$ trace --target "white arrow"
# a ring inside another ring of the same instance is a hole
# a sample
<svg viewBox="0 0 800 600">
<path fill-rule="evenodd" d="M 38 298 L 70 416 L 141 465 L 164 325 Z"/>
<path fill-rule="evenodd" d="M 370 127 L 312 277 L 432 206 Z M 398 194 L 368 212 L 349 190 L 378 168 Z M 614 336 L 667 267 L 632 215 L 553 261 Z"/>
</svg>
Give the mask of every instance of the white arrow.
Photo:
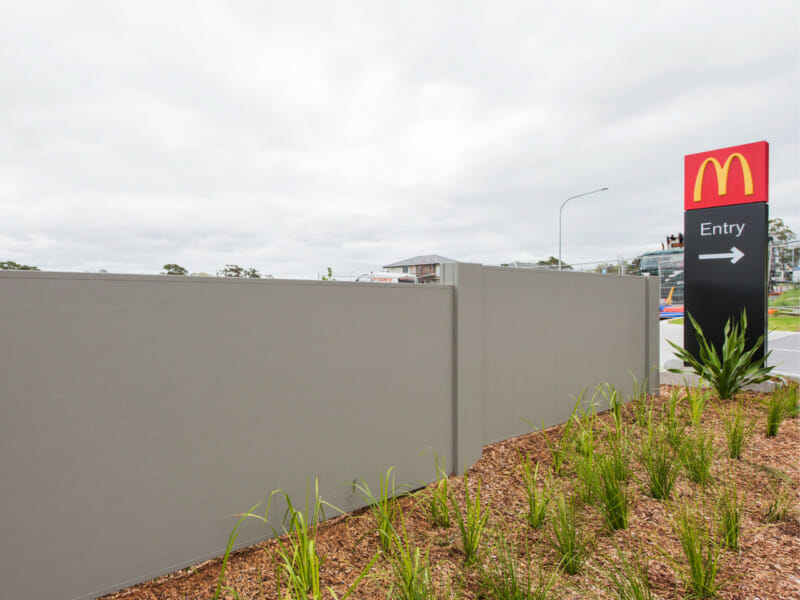
<svg viewBox="0 0 800 600">
<path fill-rule="evenodd" d="M 729 259 L 732 264 L 734 264 L 744 257 L 744 253 L 734 246 L 731 249 L 730 253 L 702 254 L 698 256 L 699 260 Z"/>
</svg>

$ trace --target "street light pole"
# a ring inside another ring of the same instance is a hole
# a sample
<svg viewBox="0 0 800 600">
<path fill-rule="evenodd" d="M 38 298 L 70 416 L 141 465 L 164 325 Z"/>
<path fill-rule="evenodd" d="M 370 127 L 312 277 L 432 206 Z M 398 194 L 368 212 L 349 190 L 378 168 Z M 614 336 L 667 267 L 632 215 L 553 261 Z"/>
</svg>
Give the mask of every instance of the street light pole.
<svg viewBox="0 0 800 600">
<path fill-rule="evenodd" d="M 562 240 L 561 242 L 562 234 L 562 214 L 564 207 L 570 200 L 599 192 L 609 190 L 605 187 L 599 189 L 577 195 L 567 198 L 561 205 L 559 212 L 558 244 L 558 271 L 562 270 Z"/>
</svg>

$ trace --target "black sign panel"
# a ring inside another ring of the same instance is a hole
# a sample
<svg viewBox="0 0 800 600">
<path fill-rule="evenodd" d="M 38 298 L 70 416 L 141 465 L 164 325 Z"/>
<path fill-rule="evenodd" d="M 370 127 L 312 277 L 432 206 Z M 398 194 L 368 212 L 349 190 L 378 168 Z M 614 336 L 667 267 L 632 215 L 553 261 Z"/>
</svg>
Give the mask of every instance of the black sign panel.
<svg viewBox="0 0 800 600">
<path fill-rule="evenodd" d="M 747 314 L 748 325 L 746 336 L 748 350 L 766 332 L 767 304 L 767 243 L 768 205 L 762 202 L 692 210 L 685 211 L 685 309 L 701 326 L 706 338 L 714 344 L 719 354 L 722 349 L 724 326 L 728 319 L 732 318 L 739 322 L 743 308 Z M 686 318 L 684 322 L 684 347 L 699 358 L 699 348 L 691 322 Z M 766 350 L 766 336 L 764 344 L 755 357 L 762 358 Z"/>
</svg>

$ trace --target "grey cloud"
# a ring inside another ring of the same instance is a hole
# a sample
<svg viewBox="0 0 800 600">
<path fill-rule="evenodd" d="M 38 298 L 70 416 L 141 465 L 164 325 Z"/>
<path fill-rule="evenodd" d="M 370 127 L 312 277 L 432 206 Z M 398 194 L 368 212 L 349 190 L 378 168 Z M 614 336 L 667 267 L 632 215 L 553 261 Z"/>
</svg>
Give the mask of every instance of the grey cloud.
<svg viewBox="0 0 800 600">
<path fill-rule="evenodd" d="M 720 3 L 573 5 L 521 2 L 464 7 L 423 4 L 382 5 L 306 3 L 273 7 L 259 2 L 195 3 L 186 7 L 132 3 L 116 6 L 79 3 L 6 3 L 0 21 L 0 216 L 0 258 L 71 270 L 111 268 L 133 272 L 157 272 L 165 262 L 180 262 L 193 271 L 213 271 L 229 261 L 285 276 L 312 277 L 329 265 L 344 272 L 373 268 L 411 255 L 431 252 L 490 263 L 556 254 L 558 207 L 565 197 L 607 185 L 609 192 L 571 204 L 565 214 L 565 249 L 575 261 L 602 260 L 651 248 L 682 225 L 682 155 L 762 139 L 771 141 L 771 210 L 799 231 L 798 120 L 797 6 L 787 0 L 739 10 Z"/>
</svg>

